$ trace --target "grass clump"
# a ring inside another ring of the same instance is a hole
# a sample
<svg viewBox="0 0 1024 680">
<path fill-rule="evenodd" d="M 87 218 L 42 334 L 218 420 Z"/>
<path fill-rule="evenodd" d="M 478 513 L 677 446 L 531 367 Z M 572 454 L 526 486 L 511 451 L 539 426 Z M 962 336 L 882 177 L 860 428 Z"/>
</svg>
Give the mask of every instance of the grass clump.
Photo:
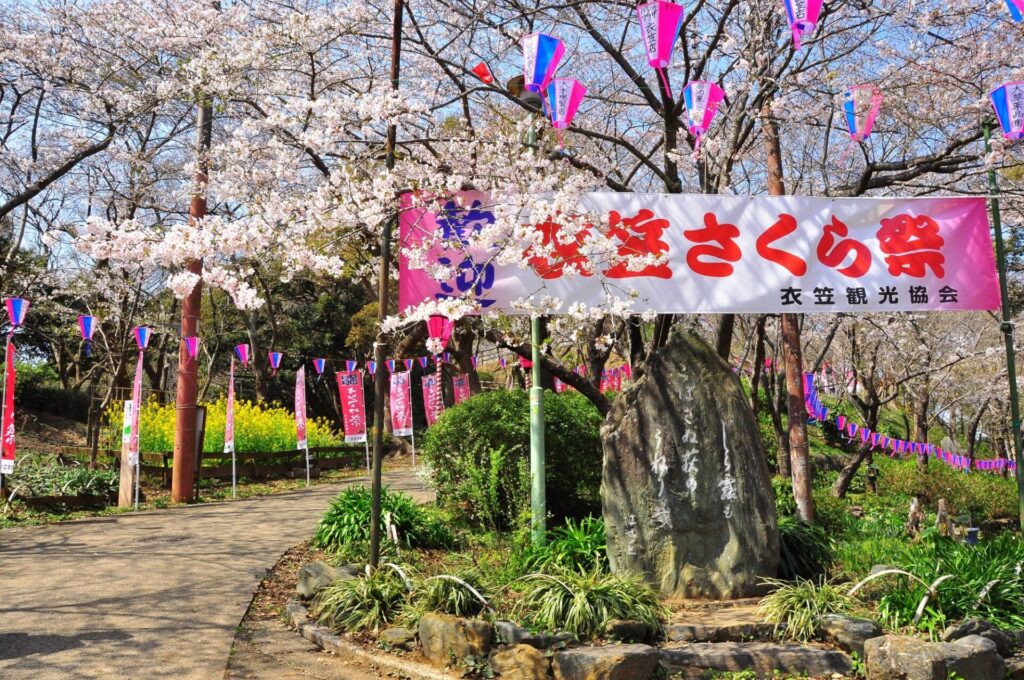
<svg viewBox="0 0 1024 680">
<path fill-rule="evenodd" d="M 382 515 L 382 528 L 393 540 L 396 535 L 398 545 L 408 548 L 440 548 L 451 547 L 454 543 L 454 536 L 445 522 L 434 513 L 419 505 L 408 495 L 400 492 L 393 492 L 384 486 L 381 499 Z M 333 500 L 318 525 L 312 541 L 313 546 L 331 552 L 345 551 L 347 546 L 361 546 L 369 541 L 371 506 L 371 491 L 367 486 L 346 488 Z"/>
<path fill-rule="evenodd" d="M 817 583 L 811 580 L 799 579 L 793 582 L 766 579 L 765 583 L 775 589 L 761 601 L 759 612 L 767 623 L 774 624 L 774 634 L 778 637 L 803 642 L 810 640 L 816 633 L 819 618 L 827 614 L 848 612 L 855 607 L 857 601 L 846 593 L 848 586 L 825 582 Z"/>
<path fill-rule="evenodd" d="M 589 516 L 577 522 L 570 518 L 564 524 L 549 531 L 544 545 L 530 548 L 525 562 L 526 570 L 548 572 L 569 571 L 583 573 L 595 571 L 605 573 L 609 572 L 605 526 L 602 518 Z"/>
<path fill-rule="evenodd" d="M 370 575 L 335 582 L 320 592 L 314 600 L 311 612 L 318 622 L 337 630 L 353 632 L 366 631 L 378 631 L 382 628 L 395 624 L 407 609 L 411 584 L 407 582 L 403 574 L 393 568 L 382 567 Z"/>
<path fill-rule="evenodd" d="M 786 580 L 818 578 L 826 573 L 833 560 L 832 543 L 825 531 L 819 526 L 808 523 L 794 517 L 781 517 L 778 521 L 780 541 L 780 556 L 779 577 Z"/>
</svg>

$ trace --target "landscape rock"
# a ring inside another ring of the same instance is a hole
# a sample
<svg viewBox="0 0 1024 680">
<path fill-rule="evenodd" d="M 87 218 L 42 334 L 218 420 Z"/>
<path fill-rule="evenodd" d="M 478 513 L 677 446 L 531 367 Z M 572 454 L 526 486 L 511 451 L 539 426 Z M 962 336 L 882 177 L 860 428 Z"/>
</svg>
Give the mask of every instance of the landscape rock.
<svg viewBox="0 0 1024 680">
<path fill-rule="evenodd" d="M 701 338 L 678 325 L 672 332 L 667 346 L 653 352 L 643 375 L 617 399 L 602 429 L 604 460 L 601 491 L 610 565 L 615 573 L 638 574 L 665 597 L 733 599 L 763 592 L 762 577 L 775 577 L 779 558 L 779 540 L 770 477 L 758 428 L 736 374 Z"/>
<path fill-rule="evenodd" d="M 392 647 L 401 649 L 410 650 L 414 649 L 415 645 L 415 633 L 409 630 L 402 628 L 390 628 L 381 632 L 378 639 L 382 642 Z"/>
<path fill-rule="evenodd" d="M 298 575 L 296 590 L 301 597 L 310 598 L 335 581 L 355 578 L 360 574 L 356 568 L 348 565 L 333 567 L 321 561 L 314 561 L 304 566 L 299 570 Z"/>
<path fill-rule="evenodd" d="M 775 677 L 777 672 L 790 676 L 829 677 L 835 674 L 845 677 L 852 673 L 852 659 L 843 652 L 797 644 L 782 644 L 763 642 L 727 642 L 723 643 L 671 643 L 660 648 L 661 664 L 672 677 L 695 678 L 704 678 L 711 672 L 734 672 L 753 670 L 760 677 Z"/>
<path fill-rule="evenodd" d="M 486 656 L 490 648 L 493 632 L 492 626 L 484 621 L 465 619 L 443 614 L 429 613 L 421 618 L 419 626 L 419 638 L 424 656 L 433 664 L 440 667 L 446 667 L 452 660 L 461 661 L 470 656 L 479 657 Z"/>
<path fill-rule="evenodd" d="M 498 644 L 513 645 L 518 644 L 526 637 L 531 635 L 530 631 L 510 621 L 497 621 L 494 623 L 495 643 Z"/>
<path fill-rule="evenodd" d="M 640 644 L 612 645 L 601 647 L 583 647 L 554 653 L 552 666 L 555 680 L 649 680 L 658 666 L 659 658 L 658 650 L 650 646 Z"/>
<path fill-rule="evenodd" d="M 910 637 L 896 636 L 885 636 L 871 639 L 865 642 L 865 666 L 868 680 L 945 680 L 954 673 L 964 680 L 992 680 L 1004 677 L 1005 667 L 1003 660 L 997 652 L 995 642 L 977 635 L 970 635 L 954 642 L 942 642 L 934 643 Z"/>
<path fill-rule="evenodd" d="M 1005 660 L 1006 672 L 1006 676 L 1007 680 L 1024 680 L 1024 658 L 1015 658 Z"/>
<path fill-rule="evenodd" d="M 976 618 L 968 618 L 958 624 L 947 627 L 942 634 L 942 640 L 948 642 L 958 640 L 971 635 L 978 635 L 992 640 L 995 644 L 1000 655 L 1006 657 L 1011 655 L 1019 643 L 1017 637 L 999 629 L 993 624 L 985 620 Z"/>
<path fill-rule="evenodd" d="M 610 619 L 605 626 L 605 635 L 610 639 L 623 642 L 641 642 L 646 643 L 654 641 L 658 631 L 654 629 L 649 625 L 641 621 L 617 619 Z"/>
<path fill-rule="evenodd" d="M 822 617 L 819 621 L 819 634 L 847 652 L 855 652 L 863 658 L 865 641 L 880 636 L 884 634 L 880 625 L 873 621 L 839 614 L 829 614 Z"/>
<path fill-rule="evenodd" d="M 550 662 L 543 652 L 531 646 L 523 644 L 516 644 L 501 649 L 492 656 L 490 662 L 491 669 L 504 680 L 547 680 Z"/>
</svg>

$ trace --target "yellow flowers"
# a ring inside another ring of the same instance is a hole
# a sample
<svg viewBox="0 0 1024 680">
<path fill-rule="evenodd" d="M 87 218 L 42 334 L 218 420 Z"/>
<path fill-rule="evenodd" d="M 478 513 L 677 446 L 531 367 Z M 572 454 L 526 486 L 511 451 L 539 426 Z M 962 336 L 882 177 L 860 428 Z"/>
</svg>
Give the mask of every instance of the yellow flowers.
<svg viewBox="0 0 1024 680">
<path fill-rule="evenodd" d="M 296 427 L 293 413 L 278 405 L 268 406 L 249 401 L 235 401 L 235 449 L 240 452 L 292 450 L 296 448 Z M 175 404 L 161 405 L 152 399 L 144 404 L 140 413 L 140 451 L 145 452 L 173 452 L 175 422 Z M 222 398 L 215 402 L 207 404 L 204 444 L 204 451 L 223 451 L 224 433 L 226 415 L 226 399 Z M 325 418 L 307 420 L 307 437 L 310 447 L 343 445 L 343 437 L 336 433 L 329 420 Z M 121 408 L 111 408 L 107 413 L 114 435 L 119 435 L 123 418 Z M 106 443 L 108 448 L 120 449 L 120 441 Z"/>
</svg>

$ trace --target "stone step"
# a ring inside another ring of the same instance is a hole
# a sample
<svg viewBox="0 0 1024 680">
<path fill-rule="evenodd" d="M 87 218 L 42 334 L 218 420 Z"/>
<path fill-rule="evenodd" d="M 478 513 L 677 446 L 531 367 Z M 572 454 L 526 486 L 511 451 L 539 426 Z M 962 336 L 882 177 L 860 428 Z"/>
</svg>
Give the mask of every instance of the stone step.
<svg viewBox="0 0 1024 680">
<path fill-rule="evenodd" d="M 843 652 L 805 645 L 754 642 L 690 643 L 670 642 L 660 649 L 662 664 L 670 675 L 678 674 L 683 678 L 700 678 L 708 671 L 737 671 L 752 670 L 762 677 L 772 677 L 776 671 L 792 675 L 804 675 L 812 677 L 850 674 L 852 670 L 851 658 Z"/>
<path fill-rule="evenodd" d="M 707 642 L 711 643 L 726 642 L 741 642 L 758 640 L 763 641 L 772 639 L 773 625 L 762 623 L 740 623 L 720 625 L 716 624 L 696 624 L 674 623 L 665 627 L 667 639 L 672 642 Z"/>
</svg>

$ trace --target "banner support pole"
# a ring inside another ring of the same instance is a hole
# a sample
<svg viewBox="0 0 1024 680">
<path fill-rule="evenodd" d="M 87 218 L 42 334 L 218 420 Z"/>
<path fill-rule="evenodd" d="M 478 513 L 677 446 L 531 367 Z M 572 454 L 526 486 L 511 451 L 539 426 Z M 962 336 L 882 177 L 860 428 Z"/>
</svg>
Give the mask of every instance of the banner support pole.
<svg viewBox="0 0 1024 680">
<path fill-rule="evenodd" d="M 540 318 L 535 315 L 531 317 L 532 355 L 532 370 L 530 394 L 530 450 L 532 537 L 534 545 L 542 545 L 545 539 L 546 527 L 545 433 L 544 429 L 544 391 L 541 385 L 541 356 L 540 345 L 542 332 Z"/>
<path fill-rule="evenodd" d="M 1014 450 L 1016 464 L 1015 475 L 1018 497 L 1020 527 L 1024 528 L 1024 447 L 1022 443 L 1021 420 L 1016 379 L 1014 332 L 1009 305 L 1004 243 L 1002 233 L 1000 208 L 998 199 L 999 189 L 995 169 L 989 166 L 987 175 L 989 192 L 989 201 L 991 210 L 1001 302 L 1001 318 L 1000 329 L 1004 336 Z M 991 120 L 987 119 L 982 123 L 985 151 L 990 153 Z"/>
</svg>

